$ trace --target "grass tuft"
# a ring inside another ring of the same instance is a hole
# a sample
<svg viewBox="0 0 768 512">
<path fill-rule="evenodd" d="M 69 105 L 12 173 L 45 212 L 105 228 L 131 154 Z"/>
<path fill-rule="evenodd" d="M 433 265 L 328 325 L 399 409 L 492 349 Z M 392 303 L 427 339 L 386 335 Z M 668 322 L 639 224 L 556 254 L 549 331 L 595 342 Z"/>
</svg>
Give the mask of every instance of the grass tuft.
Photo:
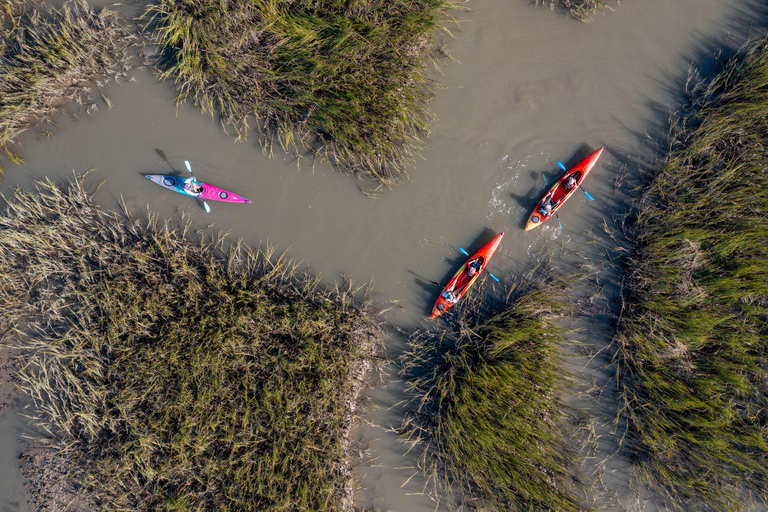
<svg viewBox="0 0 768 512">
<path fill-rule="evenodd" d="M 568 442 L 566 409 L 559 399 L 566 376 L 560 368 L 557 351 L 563 340 L 563 331 L 554 324 L 564 309 L 561 285 L 525 279 L 514 286 L 501 306 L 480 304 L 476 298 L 483 290 L 474 290 L 457 305 L 452 329 L 421 332 L 412 337 L 410 351 L 401 359 L 416 406 L 401 427 L 403 440 L 424 450 L 422 468 L 439 495 L 443 489 L 454 507 L 470 503 L 479 509 L 498 510 L 580 510 L 575 493 L 576 483 L 570 473 L 574 456 Z"/>
<path fill-rule="evenodd" d="M 597 10 L 606 6 L 606 4 L 601 0 L 549 0 L 552 5 L 556 6 L 564 12 L 568 16 L 583 22 L 587 22 L 591 21 L 591 17 Z"/>
</svg>

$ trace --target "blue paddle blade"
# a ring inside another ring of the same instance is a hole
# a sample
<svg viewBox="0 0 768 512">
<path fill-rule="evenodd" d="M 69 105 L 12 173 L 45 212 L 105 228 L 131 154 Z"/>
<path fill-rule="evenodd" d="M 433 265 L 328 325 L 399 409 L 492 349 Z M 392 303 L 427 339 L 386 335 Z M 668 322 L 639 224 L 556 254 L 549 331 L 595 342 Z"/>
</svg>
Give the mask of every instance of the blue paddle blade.
<svg viewBox="0 0 768 512">
<path fill-rule="evenodd" d="M 501 281 L 499 279 L 499 278 L 492 274 L 493 273 L 488 272 L 488 275 L 497 282 Z"/>
<path fill-rule="evenodd" d="M 545 182 L 545 186 L 548 186 L 548 181 L 547 183 L 546 176 L 543 174 L 542 173 Z"/>
<path fill-rule="evenodd" d="M 459 251 L 463 254 L 467 256 L 469 256 L 468 252 L 463 249 L 464 248 L 459 248 Z"/>
<path fill-rule="evenodd" d="M 203 201 L 203 204 L 205 209 L 207 213 L 210 213 L 211 210 L 210 207 L 206 201 Z"/>
<path fill-rule="evenodd" d="M 560 217 L 556 215 L 556 217 L 558 221 L 558 223 L 562 231 L 562 226 L 561 222 L 559 218 Z"/>
<path fill-rule="evenodd" d="M 567 171 L 567 169 L 561 161 L 557 161 L 557 165 L 561 170 L 566 171 Z"/>
<path fill-rule="evenodd" d="M 584 192 L 589 201 L 593 201 L 594 199 L 587 191 L 580 186 L 580 187 Z"/>
</svg>

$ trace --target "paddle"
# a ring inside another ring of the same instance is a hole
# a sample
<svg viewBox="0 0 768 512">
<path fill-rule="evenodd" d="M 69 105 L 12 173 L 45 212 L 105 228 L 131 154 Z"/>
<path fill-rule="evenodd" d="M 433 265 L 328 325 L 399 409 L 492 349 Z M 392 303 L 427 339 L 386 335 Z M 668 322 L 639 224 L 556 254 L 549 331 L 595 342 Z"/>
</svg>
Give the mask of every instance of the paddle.
<svg viewBox="0 0 768 512">
<path fill-rule="evenodd" d="M 191 166 L 189 162 L 185 160 L 185 164 L 188 170 L 194 179 L 197 181 L 192 172 Z M 207 213 L 210 213 L 210 208 L 208 204 L 205 200 L 203 200 L 203 204 L 205 209 Z"/>
<path fill-rule="evenodd" d="M 487 271 L 488 275 L 497 282 L 501 281 L 499 279 L 499 278 L 494 275 L 491 272 Z M 460 252 L 468 257 L 470 256 L 464 249 L 460 247 L 459 250 Z"/>
<path fill-rule="evenodd" d="M 555 210 L 555 215 L 558 221 L 559 225 L 562 231 L 562 225 L 558 215 L 557 216 L 557 212 Z M 543 173 L 543 177 L 545 182 L 545 186 L 548 186 L 547 179 L 546 181 L 546 177 Z M 562 163 L 558 161 L 558 165 L 562 167 Z"/>
<path fill-rule="evenodd" d="M 583 190 L 585 194 L 588 199 L 588 200 L 593 201 L 594 199 L 579 183 L 578 187 Z M 567 170 L 563 163 L 557 160 L 557 164 L 560 169 L 567 172 Z"/>
</svg>

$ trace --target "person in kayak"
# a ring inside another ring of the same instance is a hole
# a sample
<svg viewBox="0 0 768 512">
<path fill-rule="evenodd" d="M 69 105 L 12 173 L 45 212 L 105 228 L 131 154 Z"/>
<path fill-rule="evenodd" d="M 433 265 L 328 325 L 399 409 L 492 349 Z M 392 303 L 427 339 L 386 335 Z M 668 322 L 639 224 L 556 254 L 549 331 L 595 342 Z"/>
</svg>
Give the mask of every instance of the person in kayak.
<svg viewBox="0 0 768 512">
<path fill-rule="evenodd" d="M 567 190 L 571 190 L 575 187 L 577 183 L 576 178 L 572 175 L 571 175 L 565 180 L 564 185 Z"/>
<path fill-rule="evenodd" d="M 203 192 L 203 187 L 199 184 L 194 176 L 186 179 L 182 185 L 182 189 L 187 192 L 191 194 L 198 195 Z"/>
<path fill-rule="evenodd" d="M 451 290 L 445 290 L 442 294 L 443 298 L 450 303 L 455 303 L 458 301 L 459 297 Z"/>
<path fill-rule="evenodd" d="M 472 277 L 478 273 L 481 269 L 482 265 L 481 258 L 476 258 L 472 260 L 467 264 L 467 275 Z"/>
<path fill-rule="evenodd" d="M 551 216 L 553 210 L 560 202 L 560 200 L 553 202 L 552 197 L 554 191 L 552 191 L 543 198 L 539 207 L 539 212 L 543 215 L 547 217 Z"/>
</svg>

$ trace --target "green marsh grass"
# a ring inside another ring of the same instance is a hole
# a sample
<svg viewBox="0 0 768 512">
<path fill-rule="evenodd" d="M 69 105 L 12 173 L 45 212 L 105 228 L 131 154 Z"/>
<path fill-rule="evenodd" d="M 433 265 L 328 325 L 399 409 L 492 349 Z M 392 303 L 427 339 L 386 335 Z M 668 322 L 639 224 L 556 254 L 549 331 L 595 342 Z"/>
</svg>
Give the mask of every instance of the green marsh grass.
<svg viewBox="0 0 768 512">
<path fill-rule="evenodd" d="M 573 453 L 569 442 L 567 410 L 559 398 L 568 377 L 561 368 L 557 352 L 564 342 L 564 331 L 555 324 L 565 311 L 562 285 L 537 279 L 523 279 L 510 289 L 503 303 L 490 306 L 477 298 L 485 295 L 482 287 L 473 290 L 457 304 L 450 328 L 422 331 L 412 337 L 410 351 L 402 357 L 403 371 L 414 397 L 414 408 L 402 425 L 402 439 L 417 449 L 423 450 L 422 468 L 436 495 L 447 494 L 454 509 L 466 506 L 483 510 L 547 510 L 570 511 L 580 510 L 576 493 L 578 485 L 571 475 Z"/>
<path fill-rule="evenodd" d="M 247 135 L 249 118 L 257 118 L 265 149 L 271 152 L 275 139 L 288 152 L 310 151 L 315 157 L 340 169 L 388 186 L 406 175 L 406 168 L 428 130 L 429 115 L 425 104 L 432 95 L 423 71 L 435 30 L 444 26 L 452 0 L 291 1 L 255 0 L 224 3 L 210 0 L 164 0 L 148 9 L 144 15 L 158 44 L 162 47 L 161 78 L 176 80 L 179 104 L 189 98 L 204 111 L 219 115 L 224 126 L 233 126 L 241 139 Z"/>
<path fill-rule="evenodd" d="M 317 280 L 297 270 L 296 265 L 266 250 L 251 251 L 238 243 L 225 250 L 221 239 L 193 243 L 186 228 L 160 222 L 152 215 L 147 223 L 122 214 L 101 212 L 92 204 L 80 178 L 63 187 L 44 181 L 35 192 L 15 191 L 0 219 L 0 300 L 5 344 L 18 348 L 17 380 L 36 403 L 42 424 L 53 434 L 61 455 L 82 478 L 82 496 L 94 510 L 198 510 L 265 511 L 348 510 L 350 505 L 350 455 L 346 439 L 354 417 L 363 370 L 369 365 L 382 330 L 356 289 L 321 290 Z"/>
<path fill-rule="evenodd" d="M 106 80 L 122 78 L 127 65 L 126 56 L 132 37 L 120 24 L 114 12 L 107 10 L 97 12 L 83 3 L 64 4 L 61 10 L 51 12 L 44 15 L 37 11 L 15 15 L 11 27 L 0 38 L 0 151 L 13 161 L 19 162 L 20 158 L 11 148 L 17 137 L 35 122 L 52 121 L 54 113 L 70 100 L 88 101 L 88 93 L 93 86 L 100 87 Z M 15 4 L 8 3 L 8 11 L 14 12 Z"/>
<path fill-rule="evenodd" d="M 636 247 L 627 262 L 626 291 L 615 339 L 615 360 L 630 448 L 636 455 L 641 478 L 679 510 L 742 510 L 749 501 L 768 503 L 768 293 L 768 144 L 768 41 L 762 40 L 746 46 L 713 79 L 699 85 L 689 114 L 679 121 L 669 157 L 658 175 L 651 181 L 632 217 L 631 236 Z"/>
</svg>

